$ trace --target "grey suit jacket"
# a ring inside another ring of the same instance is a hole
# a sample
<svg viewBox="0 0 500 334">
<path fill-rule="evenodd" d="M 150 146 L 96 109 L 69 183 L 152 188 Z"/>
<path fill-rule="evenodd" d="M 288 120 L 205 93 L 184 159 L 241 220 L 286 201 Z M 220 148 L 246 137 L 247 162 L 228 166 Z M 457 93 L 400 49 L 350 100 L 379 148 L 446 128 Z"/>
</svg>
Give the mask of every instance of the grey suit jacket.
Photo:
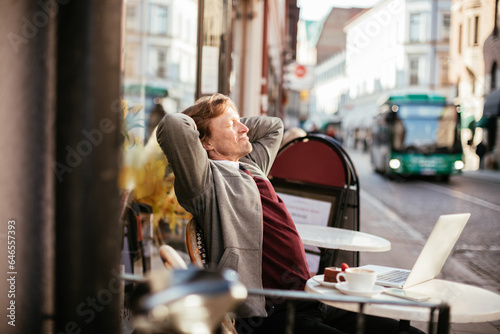
<svg viewBox="0 0 500 334">
<path fill-rule="evenodd" d="M 261 202 L 259 192 L 255 183 L 251 176 L 229 165 L 210 160 L 199 139 L 199 133 L 193 120 L 185 114 L 171 114 L 165 116 L 158 126 L 157 139 L 174 172 L 175 178 L 174 187 L 178 201 L 201 225 L 204 232 L 209 261 L 219 268 L 229 268 L 238 272 L 240 281 L 248 287 L 255 288 L 262 288 L 262 246 L 263 222 Z M 283 133 L 283 122 L 277 117 L 249 117 L 240 119 L 249 129 L 248 135 L 254 151 L 240 160 L 253 176 L 266 178 L 277 154 Z M 239 317 L 266 316 L 264 296 L 250 296 L 237 312 Z"/>
</svg>

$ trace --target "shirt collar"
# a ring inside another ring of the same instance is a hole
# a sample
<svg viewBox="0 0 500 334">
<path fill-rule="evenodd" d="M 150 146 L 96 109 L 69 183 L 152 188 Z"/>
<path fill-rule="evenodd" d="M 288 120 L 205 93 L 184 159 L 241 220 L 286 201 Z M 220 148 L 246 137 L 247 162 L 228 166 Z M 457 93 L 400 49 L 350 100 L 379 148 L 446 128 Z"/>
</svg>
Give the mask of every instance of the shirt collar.
<svg viewBox="0 0 500 334">
<path fill-rule="evenodd" d="M 226 164 L 232 166 L 237 169 L 239 168 L 239 164 L 241 163 L 232 161 L 224 160 L 213 160 L 214 162 L 219 163 Z"/>
</svg>

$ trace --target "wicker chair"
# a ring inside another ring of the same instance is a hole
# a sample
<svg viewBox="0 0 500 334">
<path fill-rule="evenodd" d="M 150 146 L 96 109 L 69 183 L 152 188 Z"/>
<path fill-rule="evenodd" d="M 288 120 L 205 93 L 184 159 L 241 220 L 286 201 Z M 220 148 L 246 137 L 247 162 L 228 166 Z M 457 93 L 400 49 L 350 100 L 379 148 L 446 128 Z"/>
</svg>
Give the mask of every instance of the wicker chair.
<svg viewBox="0 0 500 334">
<path fill-rule="evenodd" d="M 185 234 L 186 248 L 188 253 L 192 264 L 200 268 L 207 268 L 207 255 L 204 243 L 203 230 L 199 226 L 195 219 L 193 217 L 188 223 L 186 227 L 186 236 Z M 236 328 L 234 326 L 234 321 L 227 313 L 220 328 L 220 334 L 237 334 Z"/>
</svg>

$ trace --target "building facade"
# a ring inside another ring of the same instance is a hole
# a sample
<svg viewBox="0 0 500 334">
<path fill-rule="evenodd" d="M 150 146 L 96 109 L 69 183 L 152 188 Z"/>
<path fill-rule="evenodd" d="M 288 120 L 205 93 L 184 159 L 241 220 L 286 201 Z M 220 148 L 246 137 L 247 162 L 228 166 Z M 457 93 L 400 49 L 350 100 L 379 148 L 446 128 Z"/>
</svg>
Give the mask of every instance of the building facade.
<svg viewBox="0 0 500 334">
<path fill-rule="evenodd" d="M 346 24 L 346 75 L 348 83 L 348 100 L 341 112 L 343 116 L 343 127 L 348 136 L 349 143 L 355 143 L 369 139 L 369 122 L 376 109 L 376 101 L 382 95 L 397 91 L 414 92 L 425 92 L 429 91 L 442 94 L 451 99 L 453 95 L 453 89 L 448 77 L 451 2 L 447 0 L 428 0 L 414 1 L 384 0 L 372 8 L 362 13 Z"/>
<path fill-rule="evenodd" d="M 346 56 L 345 51 L 341 51 L 332 55 L 331 57 L 316 65 L 314 72 L 314 84 L 311 93 L 310 115 L 311 123 L 320 128 L 326 123 L 332 122 L 336 122 L 340 123 L 340 115 L 339 110 L 344 106 L 348 91 L 347 78 L 345 74 L 345 68 Z"/>
<path fill-rule="evenodd" d="M 328 123 L 339 123 L 339 110 L 344 104 L 346 99 L 348 86 L 345 73 L 346 49 L 346 36 L 343 25 L 367 9 L 361 8 L 336 8 L 334 7 L 324 19 L 314 25 L 311 23 L 311 30 L 316 34 L 311 41 L 314 45 L 316 57 L 316 65 L 314 71 L 314 81 L 310 95 L 309 121 L 305 125 L 308 127 L 317 127 L 321 129 Z M 313 27 L 319 30 L 314 31 Z"/>
<path fill-rule="evenodd" d="M 484 133 L 483 134 L 484 145 L 486 149 L 486 153 L 483 157 L 484 160 L 481 166 L 487 168 L 496 169 L 500 169 L 500 67 L 500 0 L 493 0 L 494 4 L 488 2 L 489 14 L 489 18 L 493 20 L 493 26 L 490 34 L 485 41 L 483 49 L 484 54 L 486 90 L 487 94 L 485 101 L 485 106 L 483 109 L 487 121 L 486 126 L 483 126 Z M 489 104 L 490 109 L 486 110 L 486 104 Z M 494 112 L 496 109 L 496 117 Z"/>
<path fill-rule="evenodd" d="M 345 24 L 366 9 L 362 8 L 336 8 L 334 7 L 321 23 L 322 28 L 317 38 L 316 44 L 317 54 L 317 63 L 319 64 L 330 58 L 335 54 L 344 51 L 346 48 L 346 36 L 343 29 Z"/>
<path fill-rule="evenodd" d="M 487 126 L 498 120 L 480 121 L 483 115 L 484 103 L 489 95 L 500 87 L 499 81 L 500 45 L 498 25 L 499 20 L 498 9 L 498 0 L 456 0 L 452 2 L 451 14 L 452 21 L 450 51 L 450 80 L 456 88 L 455 103 L 462 106 L 463 119 L 466 127 L 464 134 L 464 153 L 469 164 L 479 168 L 479 157 L 475 154 L 478 145 L 485 146 L 486 154 L 491 154 L 500 145 L 494 145 L 498 137 L 496 133 L 498 126 Z M 500 157 L 490 158 L 489 167 L 499 166 Z"/>
</svg>

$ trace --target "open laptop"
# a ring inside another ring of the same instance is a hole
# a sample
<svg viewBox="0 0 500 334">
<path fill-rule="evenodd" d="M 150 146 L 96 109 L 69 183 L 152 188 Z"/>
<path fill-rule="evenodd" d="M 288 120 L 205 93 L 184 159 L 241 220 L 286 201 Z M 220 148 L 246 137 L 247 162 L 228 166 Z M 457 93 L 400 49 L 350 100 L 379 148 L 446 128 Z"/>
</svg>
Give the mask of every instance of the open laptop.
<svg viewBox="0 0 500 334">
<path fill-rule="evenodd" d="M 462 232 L 470 216 L 470 213 L 441 215 L 435 225 L 415 263 L 411 271 L 397 268 L 373 265 L 367 265 L 360 267 L 377 272 L 377 279 L 376 284 L 404 289 L 435 278 L 440 272 L 444 264 L 455 244 Z"/>
</svg>

